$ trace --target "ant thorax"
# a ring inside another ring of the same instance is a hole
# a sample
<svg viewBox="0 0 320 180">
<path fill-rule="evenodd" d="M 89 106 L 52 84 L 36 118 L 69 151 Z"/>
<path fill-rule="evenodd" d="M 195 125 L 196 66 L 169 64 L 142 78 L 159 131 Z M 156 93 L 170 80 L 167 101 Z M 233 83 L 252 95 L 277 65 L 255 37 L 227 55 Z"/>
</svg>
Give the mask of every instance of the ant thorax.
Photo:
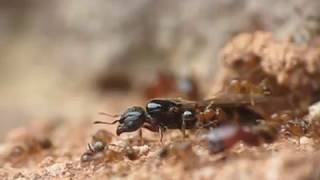
<svg viewBox="0 0 320 180">
<path fill-rule="evenodd" d="M 154 99 L 148 102 L 146 106 L 146 110 L 147 114 L 151 117 L 150 120 L 152 125 L 157 126 L 158 126 L 169 129 L 181 129 L 182 127 L 182 123 L 184 117 L 186 121 L 186 124 L 185 128 L 190 129 L 188 128 L 192 128 L 195 124 L 196 119 L 195 118 L 195 114 L 193 110 L 188 108 L 183 102 L 178 100 L 172 99 Z"/>
</svg>

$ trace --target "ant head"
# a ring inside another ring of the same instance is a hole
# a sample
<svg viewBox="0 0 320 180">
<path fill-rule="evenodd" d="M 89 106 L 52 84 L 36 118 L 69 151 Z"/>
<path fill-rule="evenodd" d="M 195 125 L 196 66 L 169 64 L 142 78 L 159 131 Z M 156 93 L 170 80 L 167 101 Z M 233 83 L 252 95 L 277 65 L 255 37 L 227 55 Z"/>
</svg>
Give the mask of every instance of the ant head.
<svg viewBox="0 0 320 180">
<path fill-rule="evenodd" d="M 272 92 L 270 86 L 270 80 L 268 79 L 263 79 L 260 83 L 258 87 L 260 88 L 260 90 L 264 96 L 271 96 L 272 94 Z"/>
<path fill-rule="evenodd" d="M 179 113 L 179 106 L 174 102 L 169 100 L 161 99 L 154 99 L 147 103 L 146 108 L 147 113 L 152 117 L 162 116 L 162 115 L 175 113 Z"/>
<path fill-rule="evenodd" d="M 146 116 L 145 110 L 141 107 L 135 106 L 127 109 L 120 117 L 121 118 L 110 123 L 106 122 L 98 121 L 95 122 L 95 124 L 114 124 L 118 122 L 119 124 L 117 128 L 116 133 L 118 136 L 123 133 L 126 132 L 132 132 L 138 130 L 143 124 L 145 122 Z M 119 117 L 119 115 L 115 115 L 117 116 L 112 116 L 113 117 Z M 110 116 L 110 115 L 104 113 L 102 114 L 106 115 Z"/>
</svg>

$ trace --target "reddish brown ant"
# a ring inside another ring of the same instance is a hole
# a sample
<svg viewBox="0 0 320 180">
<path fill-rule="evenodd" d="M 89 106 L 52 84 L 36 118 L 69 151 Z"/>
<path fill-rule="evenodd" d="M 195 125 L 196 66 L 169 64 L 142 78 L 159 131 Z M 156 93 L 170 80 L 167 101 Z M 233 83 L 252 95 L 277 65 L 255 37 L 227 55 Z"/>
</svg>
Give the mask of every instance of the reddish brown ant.
<svg viewBox="0 0 320 180">
<path fill-rule="evenodd" d="M 234 125 L 226 125 L 228 126 L 223 126 L 215 129 L 210 132 L 205 138 L 208 140 L 208 144 L 209 150 L 212 153 L 217 153 L 222 152 L 234 146 L 238 141 L 243 140 L 246 142 L 246 140 L 244 137 L 252 135 L 251 134 L 248 135 L 243 129 L 238 126 Z M 251 136 L 253 137 L 257 137 L 253 135 Z M 253 141 L 257 141 L 256 139 Z"/>
<path fill-rule="evenodd" d="M 8 160 L 14 164 L 21 162 L 27 159 L 30 155 L 34 155 L 40 153 L 40 152 L 48 150 L 54 146 L 49 138 L 38 138 L 31 136 L 30 137 L 26 137 L 23 142 L 19 142 L 13 146 L 12 147 L 7 157 L 6 156 L 7 160 Z"/>
<path fill-rule="evenodd" d="M 280 131 L 284 132 L 287 135 L 295 136 L 300 137 L 306 134 L 308 129 L 308 123 L 302 119 L 298 119 L 299 115 L 297 115 L 291 111 L 285 111 L 280 113 L 274 114 L 271 116 L 269 120 L 265 120 L 259 121 L 258 125 L 251 126 L 232 124 L 225 125 L 214 129 L 207 135 L 205 136 L 208 141 L 209 149 L 211 153 L 218 153 L 230 148 L 240 141 L 243 141 L 246 145 L 257 146 L 263 143 L 272 143 L 278 136 Z"/>
<path fill-rule="evenodd" d="M 275 124 L 279 127 L 280 131 L 284 133 L 284 135 L 296 137 L 298 138 L 298 142 L 300 145 L 300 137 L 307 134 L 310 126 L 309 123 L 302 117 L 304 116 L 306 112 L 302 111 L 301 112 L 287 111 L 283 111 L 279 113 L 277 113 L 272 115 L 270 121 Z"/>
<path fill-rule="evenodd" d="M 267 85 L 267 80 L 263 80 L 258 86 L 246 80 L 242 80 L 234 79 L 235 80 L 231 80 L 229 85 L 228 90 L 230 92 L 242 94 L 255 95 L 263 95 L 267 96 L 271 95 L 271 92 L 268 86 Z"/>
<path fill-rule="evenodd" d="M 254 105 L 255 103 L 254 99 L 257 97 L 265 96 L 269 96 L 271 95 L 271 91 L 269 87 L 267 86 L 268 82 L 267 79 L 264 80 L 259 83 L 258 85 L 254 84 L 253 83 L 246 80 L 245 80 L 234 79 L 230 81 L 228 86 L 224 89 L 224 94 L 226 94 L 234 96 L 239 96 L 248 95 L 251 101 L 251 104 Z"/>
<path fill-rule="evenodd" d="M 234 124 L 230 124 L 221 126 L 210 131 L 208 135 L 205 136 L 208 142 L 209 150 L 212 153 L 217 153 L 222 152 L 234 146 L 237 142 L 242 141 L 246 144 L 252 146 L 257 146 L 263 143 L 271 143 L 275 141 L 278 135 L 278 131 L 277 126 L 274 126 L 274 124 L 262 124 L 257 125 L 253 126 L 242 126 Z"/>
</svg>

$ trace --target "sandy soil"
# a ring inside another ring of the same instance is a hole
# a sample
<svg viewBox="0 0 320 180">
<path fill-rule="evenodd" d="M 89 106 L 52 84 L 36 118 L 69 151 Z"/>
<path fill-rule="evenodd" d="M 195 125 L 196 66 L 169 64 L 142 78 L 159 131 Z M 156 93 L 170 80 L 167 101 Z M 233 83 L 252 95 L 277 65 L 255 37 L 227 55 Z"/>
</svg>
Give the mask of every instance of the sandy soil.
<svg viewBox="0 0 320 180">
<path fill-rule="evenodd" d="M 143 141 L 139 139 L 138 132 L 124 134 L 119 137 L 115 135 L 115 126 L 95 125 L 91 122 L 105 118 L 96 114 L 77 121 L 65 121 L 62 117 L 50 121 L 39 119 L 26 126 L 12 130 L 7 136 L 5 142 L 0 145 L 0 179 L 142 179 L 261 179 L 273 180 L 288 179 L 320 179 L 319 163 L 320 158 L 319 145 L 316 139 L 305 136 L 297 137 L 284 136 L 281 132 L 276 142 L 255 147 L 251 147 L 240 142 L 230 149 L 218 154 L 211 154 L 206 143 L 201 140 L 201 133 L 189 132 L 188 138 L 183 140 L 180 132 L 176 130 L 166 132 L 163 143 L 159 143 L 159 134 L 143 131 Z M 264 78 L 270 78 L 276 95 L 283 100 L 284 104 L 279 105 L 278 110 L 290 103 L 295 103 L 299 104 L 298 108 L 310 106 L 311 102 L 317 100 L 314 93 L 319 91 L 319 85 L 315 86 L 315 82 L 319 82 L 316 75 L 320 72 L 318 64 L 319 57 L 314 47 L 308 46 L 299 47 L 290 42 L 279 42 L 272 39 L 272 35 L 261 33 L 241 35 L 227 45 L 222 54 L 222 60 L 225 64 L 222 69 L 221 78 L 210 89 L 217 88 L 218 84 L 225 84 L 230 79 L 244 72 L 249 73 L 242 76 L 257 82 Z M 131 104 L 144 104 L 143 100 L 130 95 L 119 94 L 106 96 L 105 103 L 101 109 L 106 109 L 110 112 L 121 112 Z M 104 132 L 103 138 L 107 146 L 100 152 L 84 155 L 88 150 L 87 144 L 91 143 L 97 131 Z M 315 114 L 310 112 L 309 121 L 317 120 L 319 112 L 316 107 Z M 294 92 L 295 101 L 290 101 L 291 96 L 284 96 L 284 94 L 291 94 L 293 88 L 301 88 Z M 262 73 L 257 76 L 249 70 L 257 66 Z M 249 53 L 254 55 L 253 61 L 247 58 Z M 272 107 L 270 111 L 274 111 L 277 107 Z M 301 98 L 301 93 L 304 93 L 305 98 Z M 115 107 L 114 101 L 118 102 Z M 294 54 L 289 56 L 285 54 Z"/>
</svg>

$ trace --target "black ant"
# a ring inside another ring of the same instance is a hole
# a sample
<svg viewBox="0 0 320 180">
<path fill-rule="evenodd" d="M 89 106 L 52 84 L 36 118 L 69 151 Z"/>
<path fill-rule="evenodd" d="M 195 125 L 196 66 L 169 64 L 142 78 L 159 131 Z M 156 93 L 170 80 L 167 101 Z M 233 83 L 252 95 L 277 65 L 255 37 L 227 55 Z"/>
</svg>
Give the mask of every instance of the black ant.
<svg viewBox="0 0 320 180">
<path fill-rule="evenodd" d="M 163 133 L 166 129 L 180 129 L 185 137 L 185 129 L 192 129 L 201 127 L 210 127 L 230 121 L 234 120 L 241 123 L 252 122 L 262 118 L 261 115 L 256 112 L 249 107 L 252 103 L 252 99 L 245 96 L 239 96 L 231 98 L 220 98 L 218 97 L 211 99 L 198 102 L 179 99 L 155 99 L 151 100 L 146 104 L 146 108 L 135 106 L 129 108 L 121 115 L 111 115 L 104 113 L 102 114 L 113 117 L 119 117 L 119 119 L 109 123 L 110 122 L 97 121 L 93 123 L 98 124 L 112 124 L 119 123 L 116 132 L 117 136 L 125 132 L 134 132 L 142 127 L 154 132 L 160 132 L 160 141 L 162 141 Z M 260 102 L 257 97 L 255 103 Z"/>
</svg>

